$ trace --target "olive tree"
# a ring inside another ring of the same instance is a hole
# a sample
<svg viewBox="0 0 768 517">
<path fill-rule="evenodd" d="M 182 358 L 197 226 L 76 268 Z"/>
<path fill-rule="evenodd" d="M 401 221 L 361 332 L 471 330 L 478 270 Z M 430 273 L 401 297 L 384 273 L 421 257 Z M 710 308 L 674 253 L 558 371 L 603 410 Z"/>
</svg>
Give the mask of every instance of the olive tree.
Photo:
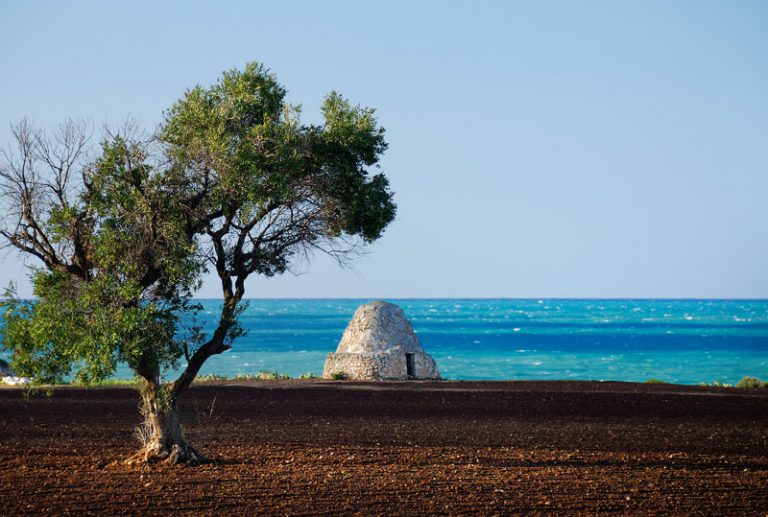
<svg viewBox="0 0 768 517">
<path fill-rule="evenodd" d="M 302 124 L 299 109 L 285 102 L 286 90 L 259 64 L 248 64 L 244 70 L 227 71 L 214 86 L 189 89 L 165 114 L 163 123 L 150 138 L 125 130 L 104 135 L 97 150 L 92 151 L 85 125 L 68 122 L 52 134 L 36 131 L 26 120 L 12 127 L 16 146 L 5 151 L 0 162 L 0 196 L 5 214 L 0 231 L 7 244 L 38 260 L 32 271 L 35 300 L 21 300 L 10 290 L 6 297 L 2 337 L 16 370 L 40 383 L 58 383 L 72 374 L 87 384 L 112 376 L 118 363 L 126 363 L 138 377 L 148 442 L 138 456 L 149 461 L 198 462 L 204 459 L 184 438 L 180 425 L 179 400 L 209 357 L 227 351 L 244 330 L 238 325 L 249 275 L 279 275 L 319 250 L 343 262 L 354 258 L 362 245 L 377 240 L 396 214 L 386 176 L 372 172 L 387 146 L 372 109 L 354 106 L 334 91 L 324 98 L 321 125 Z M 191 299 L 205 271 L 214 272 L 221 286 L 222 306 L 214 329 L 188 325 L 198 308 Z M 181 370 L 174 380 L 163 383 L 164 374 Z"/>
</svg>

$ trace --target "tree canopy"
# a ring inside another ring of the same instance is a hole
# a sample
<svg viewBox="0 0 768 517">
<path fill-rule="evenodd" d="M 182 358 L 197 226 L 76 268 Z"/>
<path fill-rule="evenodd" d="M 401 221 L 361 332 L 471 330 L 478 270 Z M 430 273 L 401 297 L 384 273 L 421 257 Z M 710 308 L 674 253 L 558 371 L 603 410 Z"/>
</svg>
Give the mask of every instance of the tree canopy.
<svg viewBox="0 0 768 517">
<path fill-rule="evenodd" d="M 172 456 L 178 461 L 198 459 L 199 455 L 184 441 L 178 428 L 177 399 L 209 357 L 226 351 L 243 331 L 238 323 L 249 275 L 279 275 L 315 251 L 326 252 L 343 262 L 354 257 L 360 245 L 377 240 L 396 212 L 387 178 L 381 173 L 371 174 L 388 145 L 371 109 L 354 106 L 335 91 L 327 95 L 322 107 L 323 125 L 303 125 L 299 108 L 285 103 L 286 91 L 263 65 L 253 63 L 240 70 L 226 71 L 214 86 L 190 88 L 165 114 L 163 122 L 153 135 L 143 137 L 130 128 L 104 135 L 98 149 L 91 152 L 86 124 L 67 122 L 52 134 L 36 130 L 25 120 L 13 127 L 16 147 L 5 152 L 0 163 L 0 196 L 6 213 L 0 232 L 9 245 L 40 260 L 32 272 L 35 300 L 23 300 L 8 292 L 2 330 L 3 345 L 11 351 L 14 369 L 43 383 L 56 383 L 73 374 L 86 383 L 111 377 L 118 362 L 126 362 L 142 381 L 145 412 L 154 437 L 146 452 L 148 458 Z M 215 330 L 180 324 L 191 321 L 197 306 L 191 300 L 204 272 L 213 270 L 221 283 L 223 304 Z M 160 373 L 184 366 L 175 381 L 163 385 Z"/>
</svg>

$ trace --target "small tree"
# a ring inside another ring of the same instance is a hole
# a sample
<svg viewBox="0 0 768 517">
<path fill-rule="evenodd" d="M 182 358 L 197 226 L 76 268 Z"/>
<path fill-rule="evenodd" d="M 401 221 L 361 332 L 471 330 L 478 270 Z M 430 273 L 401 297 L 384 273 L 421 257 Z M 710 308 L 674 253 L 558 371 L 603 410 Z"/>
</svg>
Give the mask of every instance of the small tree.
<svg viewBox="0 0 768 517">
<path fill-rule="evenodd" d="M 26 120 L 13 127 L 16 149 L 5 152 L 0 167 L 0 193 L 6 214 L 0 234 L 15 248 L 40 260 L 43 265 L 32 271 L 35 301 L 24 301 L 8 291 L 2 333 L 5 347 L 12 351 L 14 369 L 40 383 L 57 383 L 72 374 L 87 384 L 112 376 L 118 362 L 126 362 L 141 381 L 142 407 L 150 437 L 140 456 L 149 461 L 198 462 L 204 458 L 185 440 L 180 428 L 179 399 L 209 357 L 227 351 L 242 331 L 237 318 L 244 308 L 245 282 L 251 274 L 278 275 L 316 250 L 328 253 L 343 263 L 356 255 L 359 244 L 375 241 L 396 214 L 386 176 L 367 173 L 385 150 L 384 131 L 377 126 L 373 110 L 353 106 L 334 91 L 324 99 L 322 125 L 302 125 L 298 108 L 285 104 L 285 89 L 259 64 L 249 64 L 244 71 L 228 71 L 214 86 L 192 88 L 167 113 L 155 136 L 141 139 L 129 130 L 106 136 L 96 157 L 89 160 L 87 132 L 82 124 L 67 122 L 53 136 L 34 130 Z M 223 302 L 216 329 L 205 335 L 200 327 L 181 328 L 199 308 L 190 301 L 203 272 L 212 268 L 220 280 Z M 186 364 L 175 381 L 163 384 L 161 373 L 178 368 L 182 359 Z"/>
</svg>

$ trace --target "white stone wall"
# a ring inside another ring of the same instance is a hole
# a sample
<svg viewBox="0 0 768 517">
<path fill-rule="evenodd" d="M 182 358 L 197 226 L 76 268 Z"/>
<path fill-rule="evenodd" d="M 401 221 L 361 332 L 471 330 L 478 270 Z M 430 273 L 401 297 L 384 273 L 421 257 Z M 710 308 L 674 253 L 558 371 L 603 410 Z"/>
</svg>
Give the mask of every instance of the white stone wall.
<svg viewBox="0 0 768 517">
<path fill-rule="evenodd" d="M 387 354 L 371 354 L 343 353 L 329 353 L 326 360 L 323 373 L 323 378 L 333 378 L 333 374 L 343 374 L 346 378 L 359 380 L 384 378 L 385 370 L 385 365 L 388 361 Z"/>
<path fill-rule="evenodd" d="M 389 353 L 369 354 L 347 353 L 328 353 L 323 373 L 323 378 L 333 378 L 333 374 L 344 374 L 345 378 L 356 380 L 404 380 L 408 379 L 405 353 Z M 439 373 L 436 363 L 430 356 L 422 352 L 413 352 L 414 362 L 414 379 L 439 379 Z"/>
<path fill-rule="evenodd" d="M 439 370 L 435 361 L 431 356 L 423 352 L 414 352 L 415 374 L 414 378 L 421 379 L 439 379 L 440 377 Z M 405 363 L 405 358 L 402 359 Z"/>
<path fill-rule="evenodd" d="M 345 330 L 336 352 L 328 354 L 324 368 L 323 377 L 332 378 L 334 374 L 343 374 L 346 378 L 359 380 L 408 379 L 406 354 L 411 354 L 413 358 L 413 378 L 422 379 L 439 379 L 439 372 L 435 361 L 423 351 L 421 344 L 410 323 L 399 306 L 386 302 L 373 302 L 359 307 Z"/>
</svg>

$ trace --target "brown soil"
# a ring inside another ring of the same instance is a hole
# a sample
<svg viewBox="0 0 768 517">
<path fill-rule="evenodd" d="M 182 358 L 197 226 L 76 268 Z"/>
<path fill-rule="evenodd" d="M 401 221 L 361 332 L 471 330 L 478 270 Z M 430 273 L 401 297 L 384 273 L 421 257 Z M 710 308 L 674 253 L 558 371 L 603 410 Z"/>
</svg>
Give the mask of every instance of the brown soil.
<svg viewBox="0 0 768 517">
<path fill-rule="evenodd" d="M 129 465 L 114 460 L 127 457 L 139 446 L 132 433 L 139 420 L 137 393 L 127 388 L 57 389 L 51 398 L 37 396 L 25 401 L 17 389 L 0 389 L 0 513 L 5 515 L 128 514 L 362 514 L 589 514 L 609 512 L 635 514 L 765 515 L 768 510 L 768 391 L 609 383 L 494 382 L 472 383 L 445 382 L 359 383 L 311 381 L 274 381 L 270 382 L 205 384 L 191 389 L 182 405 L 188 438 L 217 462 L 197 467 Z"/>
</svg>

